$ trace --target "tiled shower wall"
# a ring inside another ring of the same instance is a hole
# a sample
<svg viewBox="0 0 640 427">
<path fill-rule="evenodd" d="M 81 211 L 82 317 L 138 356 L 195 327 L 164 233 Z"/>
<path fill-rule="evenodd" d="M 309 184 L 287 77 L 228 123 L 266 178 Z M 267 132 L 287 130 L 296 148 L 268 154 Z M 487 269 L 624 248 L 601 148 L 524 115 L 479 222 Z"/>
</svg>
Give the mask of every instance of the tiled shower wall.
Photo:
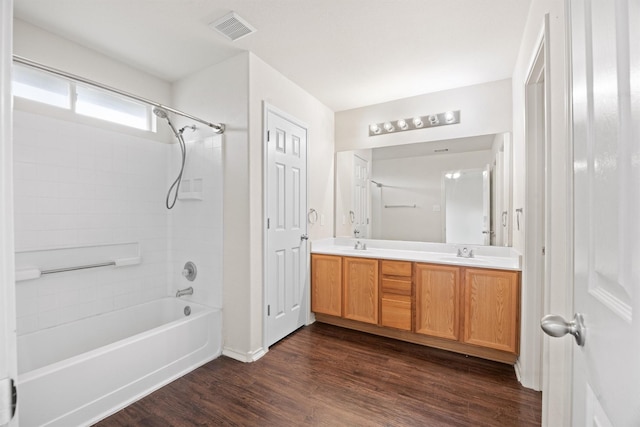
<svg viewBox="0 0 640 427">
<path fill-rule="evenodd" d="M 171 212 L 170 231 L 171 250 L 170 255 L 172 269 L 170 276 L 171 289 L 181 289 L 190 286 L 194 287 L 194 300 L 213 307 L 222 307 L 222 261 L 223 257 L 222 232 L 222 176 L 222 135 L 206 136 L 199 131 L 184 133 L 187 149 L 187 159 L 183 176 L 184 182 L 181 188 L 182 195 L 189 190 L 188 184 L 196 182 L 201 186 L 201 199 L 180 198 Z M 198 270 L 197 278 L 192 282 L 187 281 L 181 274 L 184 264 L 188 261 L 194 262 Z M 179 168 L 179 152 L 177 146 L 173 144 L 170 166 L 170 176 L 173 181 Z"/>
<path fill-rule="evenodd" d="M 120 268 L 104 268 L 48 275 L 35 280 L 20 281 L 16 285 L 18 324 L 18 333 L 21 334 L 168 295 L 169 263 L 171 242 L 170 215 L 164 204 L 170 173 L 168 169 L 172 146 L 155 141 L 22 111 L 14 111 L 14 159 L 15 241 L 16 251 L 114 243 L 139 242 L 143 262 L 139 265 Z M 68 265 L 75 265 L 70 258 Z"/>
</svg>

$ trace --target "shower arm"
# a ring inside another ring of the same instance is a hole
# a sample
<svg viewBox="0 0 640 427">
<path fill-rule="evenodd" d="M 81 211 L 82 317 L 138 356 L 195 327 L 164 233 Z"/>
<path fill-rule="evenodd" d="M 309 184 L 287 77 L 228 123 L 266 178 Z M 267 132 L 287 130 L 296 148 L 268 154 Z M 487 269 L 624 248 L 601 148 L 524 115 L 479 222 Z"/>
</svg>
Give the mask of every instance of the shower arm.
<svg viewBox="0 0 640 427">
<path fill-rule="evenodd" d="M 37 69 L 69 79 L 118 94 L 125 97 L 162 109 L 200 123 L 212 128 L 215 133 L 220 134 L 224 133 L 225 125 L 221 123 L 212 123 L 176 109 L 164 105 L 150 100 L 97 82 L 83 77 L 79 76 L 54 68 L 42 64 L 14 54 L 13 61 L 26 66 Z"/>
</svg>

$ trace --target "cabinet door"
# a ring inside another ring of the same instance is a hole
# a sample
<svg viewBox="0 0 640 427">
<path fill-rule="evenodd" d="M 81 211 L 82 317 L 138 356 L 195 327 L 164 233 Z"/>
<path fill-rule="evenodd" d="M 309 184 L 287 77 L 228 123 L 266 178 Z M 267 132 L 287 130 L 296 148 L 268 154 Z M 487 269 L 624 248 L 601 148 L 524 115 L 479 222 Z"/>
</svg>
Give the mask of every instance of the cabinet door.
<svg viewBox="0 0 640 427">
<path fill-rule="evenodd" d="M 464 327 L 463 342 L 510 352 L 517 354 L 519 345 L 519 272 L 466 268 L 464 278 Z"/>
<path fill-rule="evenodd" d="M 312 262 L 311 271 L 312 311 L 314 312 L 337 316 L 342 316 L 342 258 L 338 256 L 322 255 L 313 254 L 311 258 Z"/>
<path fill-rule="evenodd" d="M 345 258 L 343 260 L 343 317 L 349 319 L 369 323 L 378 324 L 378 260 L 362 258 Z"/>
<path fill-rule="evenodd" d="M 459 329 L 460 285 L 460 269 L 456 267 L 422 264 L 417 263 L 415 267 L 416 299 L 416 333 L 454 340 L 459 340 Z"/>
</svg>

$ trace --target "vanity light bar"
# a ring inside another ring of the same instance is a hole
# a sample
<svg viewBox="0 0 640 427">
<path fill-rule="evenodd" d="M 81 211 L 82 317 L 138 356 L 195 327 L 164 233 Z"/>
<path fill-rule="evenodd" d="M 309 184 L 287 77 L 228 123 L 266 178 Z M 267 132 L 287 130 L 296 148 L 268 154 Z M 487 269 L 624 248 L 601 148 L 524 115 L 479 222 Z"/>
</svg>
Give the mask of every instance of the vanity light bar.
<svg viewBox="0 0 640 427">
<path fill-rule="evenodd" d="M 375 136 L 412 130 L 456 124 L 460 123 L 460 110 L 448 111 L 440 113 L 403 119 L 372 124 L 369 127 L 369 136 Z"/>
</svg>

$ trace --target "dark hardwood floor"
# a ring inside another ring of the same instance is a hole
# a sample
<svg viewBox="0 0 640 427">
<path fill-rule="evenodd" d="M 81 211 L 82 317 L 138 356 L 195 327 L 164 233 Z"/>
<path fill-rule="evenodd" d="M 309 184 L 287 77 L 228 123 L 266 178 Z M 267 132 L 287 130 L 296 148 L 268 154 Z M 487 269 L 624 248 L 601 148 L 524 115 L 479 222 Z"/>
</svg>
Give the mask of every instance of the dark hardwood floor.
<svg viewBox="0 0 640 427">
<path fill-rule="evenodd" d="M 273 346 L 263 358 L 254 363 L 246 364 L 225 357 L 221 357 L 190 373 L 97 424 L 101 427 L 124 426 L 208 426 L 222 425 L 251 426 L 539 426 L 541 421 L 541 394 L 519 386 L 511 366 L 317 323 L 301 329 Z"/>
</svg>

